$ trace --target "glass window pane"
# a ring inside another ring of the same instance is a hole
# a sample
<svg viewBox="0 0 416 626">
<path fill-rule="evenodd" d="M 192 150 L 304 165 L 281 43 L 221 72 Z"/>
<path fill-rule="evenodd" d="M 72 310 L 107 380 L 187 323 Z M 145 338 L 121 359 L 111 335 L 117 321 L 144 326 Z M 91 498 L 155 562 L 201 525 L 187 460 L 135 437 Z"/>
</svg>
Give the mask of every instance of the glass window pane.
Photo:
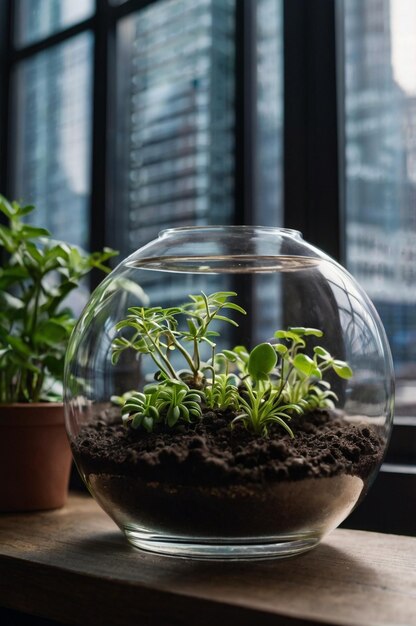
<svg viewBox="0 0 416 626">
<path fill-rule="evenodd" d="M 267 226 L 281 226 L 283 221 L 282 199 L 283 193 L 282 175 L 283 171 L 283 9 L 281 0 L 256 0 L 256 55 L 257 59 L 256 74 L 256 114 L 255 169 L 254 175 L 255 187 L 255 205 L 252 223 Z M 276 329 L 276 313 L 280 308 L 280 284 L 268 274 L 253 276 L 253 300 L 257 305 L 254 312 L 255 320 L 253 327 L 253 339 L 255 343 L 264 340 L 264 336 L 272 337 Z"/>
<path fill-rule="evenodd" d="M 90 189 L 90 174 L 92 71 L 92 34 L 84 33 L 69 41 L 42 52 L 20 63 L 14 78 L 15 128 L 13 135 L 16 139 L 13 149 L 13 196 L 23 201 L 37 205 L 36 223 L 49 228 L 54 236 L 84 247 L 88 245 L 88 212 Z"/>
<path fill-rule="evenodd" d="M 345 73 L 346 243 L 348 267 L 361 283 L 375 303 L 385 325 L 392 349 L 398 378 L 397 413 L 416 413 L 416 405 L 413 399 L 416 374 L 416 113 L 416 39 L 413 34 L 416 21 L 416 3 L 412 0 L 347 0 L 344 5 Z"/>
<path fill-rule="evenodd" d="M 16 0 L 15 5 L 15 13 L 16 17 L 15 26 L 15 32 L 16 42 L 18 46 L 22 46 L 33 43 L 39 40 L 75 24 L 90 17 L 93 13 L 94 9 L 94 0 Z"/>
<path fill-rule="evenodd" d="M 118 62 L 120 81 L 118 87 L 118 197 L 114 228 L 118 235 L 117 248 L 125 254 L 152 240 L 163 228 L 189 225 L 226 224 L 233 219 L 234 125 L 234 0 L 161 0 L 123 19 L 118 28 Z M 152 301 L 160 303 L 175 299 L 175 289 L 180 288 L 167 273 L 163 281 L 143 285 Z M 224 286 L 224 280 L 217 276 L 207 277 L 206 290 L 215 291 Z"/>
<path fill-rule="evenodd" d="M 257 0 L 256 20 L 257 28 L 257 94 L 256 191 L 255 223 L 265 226 L 281 226 L 283 218 L 282 204 L 283 196 L 283 185 L 282 181 L 283 165 L 283 12 L 281 0 Z"/>
<path fill-rule="evenodd" d="M 125 253 L 137 248 L 154 237 L 162 227 L 214 223 L 228 223 L 232 217 L 233 204 L 234 46 L 234 0 L 162 0 L 122 20 L 118 33 L 118 61 L 120 73 L 118 116 L 119 126 L 118 162 L 119 166 L 119 203 L 123 218 L 117 215 L 119 238 L 118 247 Z"/>
</svg>

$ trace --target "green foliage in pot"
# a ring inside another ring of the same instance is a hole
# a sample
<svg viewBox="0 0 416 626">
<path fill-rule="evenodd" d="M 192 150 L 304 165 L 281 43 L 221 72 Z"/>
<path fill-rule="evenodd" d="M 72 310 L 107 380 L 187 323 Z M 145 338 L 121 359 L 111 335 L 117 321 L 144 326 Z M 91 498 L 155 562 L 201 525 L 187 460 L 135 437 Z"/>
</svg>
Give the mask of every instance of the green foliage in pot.
<svg viewBox="0 0 416 626">
<path fill-rule="evenodd" d="M 175 307 L 131 307 L 127 317 L 116 325 L 117 336 L 112 343 L 112 359 L 115 364 L 124 350 L 133 350 L 152 359 L 155 366 L 155 383 L 145 386 L 142 392 L 127 392 L 124 396 L 112 398 L 120 406 L 124 423 L 136 429 L 151 431 L 158 425 L 173 427 L 179 422 L 191 422 L 203 418 L 203 407 L 231 415 L 230 427 L 239 422 L 256 435 L 268 436 L 270 425 L 279 425 L 293 438 L 293 433 L 288 423 L 294 415 L 302 415 L 317 409 L 332 409 L 337 398 L 324 376 L 330 370 L 343 379 L 351 378 L 353 372 L 347 363 L 335 358 L 321 345 L 308 350 L 307 342 L 309 337 L 322 338 L 324 333 L 320 329 L 296 327 L 275 331 L 275 343 L 264 342 L 256 346 L 250 351 L 243 345 L 217 353 L 215 340 L 220 334 L 210 326 L 215 320 L 238 326 L 229 316 L 232 311 L 245 314 L 244 308 L 229 300 L 238 294 L 234 292 L 217 292 L 210 295 L 189 295 L 190 302 Z M 182 358 L 185 368 L 177 371 L 172 362 L 172 353 L 176 353 Z M 211 356 L 205 363 L 201 356 L 201 344 L 209 345 Z"/>
<path fill-rule="evenodd" d="M 76 247 L 51 239 L 50 234 L 46 229 L 30 225 L 25 218 L 34 210 L 34 206 L 22 206 L 15 202 L 10 202 L 0 195 L 0 211 L 6 219 L 7 225 L 0 224 L 0 257 L 2 261 L 0 268 L 0 403 L 52 401 L 62 401 L 62 390 L 63 362 L 68 340 L 76 321 L 72 312 L 66 305 L 67 296 L 93 268 L 109 272 L 106 262 L 117 253 L 107 247 L 101 252 L 86 254 Z"/>
</svg>

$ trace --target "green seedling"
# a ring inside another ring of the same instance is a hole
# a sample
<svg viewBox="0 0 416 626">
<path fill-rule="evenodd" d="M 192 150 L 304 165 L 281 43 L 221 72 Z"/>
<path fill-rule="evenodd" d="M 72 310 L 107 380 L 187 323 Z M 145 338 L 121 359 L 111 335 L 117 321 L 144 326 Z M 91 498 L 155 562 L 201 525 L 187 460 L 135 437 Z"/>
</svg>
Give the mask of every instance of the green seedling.
<svg viewBox="0 0 416 626">
<path fill-rule="evenodd" d="M 190 422 L 201 417 L 201 393 L 195 390 L 191 390 L 185 383 L 169 379 L 160 384 L 147 385 L 143 392 L 134 392 L 129 395 L 121 409 L 123 421 L 127 425 L 130 421 L 133 428 L 143 428 L 149 432 L 153 430 L 156 424 L 162 422 L 171 427 L 175 426 L 179 421 Z"/>
<path fill-rule="evenodd" d="M 302 415 L 314 410 L 334 408 L 337 398 L 324 375 L 331 370 L 340 378 L 347 379 L 352 376 L 352 370 L 346 362 L 333 358 L 327 350 L 320 346 L 314 346 L 311 357 L 307 352 L 309 337 L 323 338 L 323 331 L 313 328 L 293 327 L 275 332 L 276 343 L 265 342 L 257 345 L 250 351 L 242 345 L 216 353 L 216 339 L 221 334 L 210 326 L 214 321 L 238 325 L 229 313 L 247 314 L 244 309 L 230 300 L 236 296 L 236 292 L 217 292 L 210 295 L 191 295 L 188 302 L 177 307 L 131 307 L 127 317 L 116 325 L 117 336 L 113 341 L 112 359 L 115 364 L 124 350 L 131 349 L 152 359 L 155 366 L 155 383 L 146 386 L 143 391 L 115 398 L 122 407 L 123 420 L 134 428 L 152 431 L 158 423 L 171 428 L 179 422 L 189 423 L 203 418 L 204 408 L 229 413 L 231 428 L 239 423 L 258 436 L 268 437 L 272 426 L 281 426 L 292 438 L 294 434 L 288 423 L 294 415 Z M 184 369 L 178 370 L 173 366 L 171 356 L 174 351 L 182 357 Z M 210 360 L 204 363 L 201 357 L 201 344 L 207 344 L 211 352 Z"/>
</svg>

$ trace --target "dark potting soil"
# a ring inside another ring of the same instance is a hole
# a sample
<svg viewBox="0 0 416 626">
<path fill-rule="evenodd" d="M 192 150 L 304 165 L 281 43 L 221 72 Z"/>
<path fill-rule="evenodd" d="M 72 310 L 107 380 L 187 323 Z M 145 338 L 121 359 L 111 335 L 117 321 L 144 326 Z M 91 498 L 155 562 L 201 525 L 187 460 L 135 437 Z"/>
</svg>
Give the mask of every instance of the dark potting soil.
<svg viewBox="0 0 416 626">
<path fill-rule="evenodd" d="M 366 479 L 380 462 L 385 442 L 377 428 L 367 423 L 352 423 L 339 414 L 322 410 L 292 419 L 291 426 L 295 436 L 292 440 L 281 427 L 272 427 L 268 438 L 258 437 L 250 433 L 239 423 L 231 430 L 229 424 L 232 416 L 206 411 L 202 421 L 196 424 L 148 433 L 124 427 L 114 408 L 103 412 L 97 422 L 83 427 L 72 444 L 74 453 L 85 474 L 112 474 L 139 478 L 143 480 L 193 486 L 218 486 L 302 480 L 306 478 L 322 478 L 345 474 Z"/>
<path fill-rule="evenodd" d="M 104 412 L 96 423 L 83 427 L 72 445 L 75 457 L 89 487 L 104 508 L 121 527 L 133 529 L 137 532 L 166 537 L 196 538 L 204 542 L 244 541 L 299 536 L 319 537 L 335 527 L 346 517 L 365 492 L 368 478 L 378 465 L 384 448 L 383 436 L 372 425 L 352 423 L 338 414 L 320 411 L 292 420 L 291 425 L 295 434 L 294 440 L 280 427 L 270 428 L 270 438 L 259 438 L 251 434 L 239 423 L 231 431 L 229 424 L 232 416 L 205 412 L 203 421 L 192 426 L 147 433 L 127 428 L 120 423 L 120 416 L 114 409 Z"/>
</svg>

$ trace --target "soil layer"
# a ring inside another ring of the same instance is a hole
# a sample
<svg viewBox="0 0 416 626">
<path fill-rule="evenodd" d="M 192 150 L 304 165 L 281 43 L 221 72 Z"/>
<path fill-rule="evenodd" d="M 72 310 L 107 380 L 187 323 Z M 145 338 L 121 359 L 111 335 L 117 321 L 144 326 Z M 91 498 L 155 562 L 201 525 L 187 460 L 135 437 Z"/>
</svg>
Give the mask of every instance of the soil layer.
<svg viewBox="0 0 416 626">
<path fill-rule="evenodd" d="M 197 424 L 148 433 L 125 427 L 114 413 L 106 411 L 97 422 L 83 427 L 71 446 L 86 475 L 102 473 L 136 477 L 146 481 L 168 482 L 174 484 L 201 486 L 222 486 L 231 484 L 260 483 L 301 480 L 307 478 L 329 477 L 342 474 L 353 475 L 366 479 L 379 463 L 385 443 L 376 428 L 366 423 L 351 423 L 341 415 L 320 411 L 292 419 L 291 427 L 295 434 L 293 440 L 279 427 L 272 428 L 268 438 L 254 436 L 239 424 L 230 430 L 230 416 L 206 412 L 202 421 Z"/>
<path fill-rule="evenodd" d="M 111 410 L 103 413 L 97 422 L 83 427 L 72 445 L 75 457 L 89 487 L 103 507 L 120 526 L 163 535 L 196 536 L 202 540 L 233 538 L 291 536 L 297 533 L 310 533 L 321 536 L 336 526 L 347 516 L 364 492 L 367 480 L 380 462 L 384 448 L 384 441 L 376 428 L 365 423 L 351 423 L 340 414 L 318 411 L 302 418 L 294 418 L 291 423 L 296 438 L 292 439 L 280 428 L 271 429 L 270 438 L 257 438 L 239 424 L 232 431 L 229 426 L 231 416 L 205 412 L 203 421 L 192 426 L 149 433 L 135 431 L 120 424 L 120 417 Z"/>
</svg>

